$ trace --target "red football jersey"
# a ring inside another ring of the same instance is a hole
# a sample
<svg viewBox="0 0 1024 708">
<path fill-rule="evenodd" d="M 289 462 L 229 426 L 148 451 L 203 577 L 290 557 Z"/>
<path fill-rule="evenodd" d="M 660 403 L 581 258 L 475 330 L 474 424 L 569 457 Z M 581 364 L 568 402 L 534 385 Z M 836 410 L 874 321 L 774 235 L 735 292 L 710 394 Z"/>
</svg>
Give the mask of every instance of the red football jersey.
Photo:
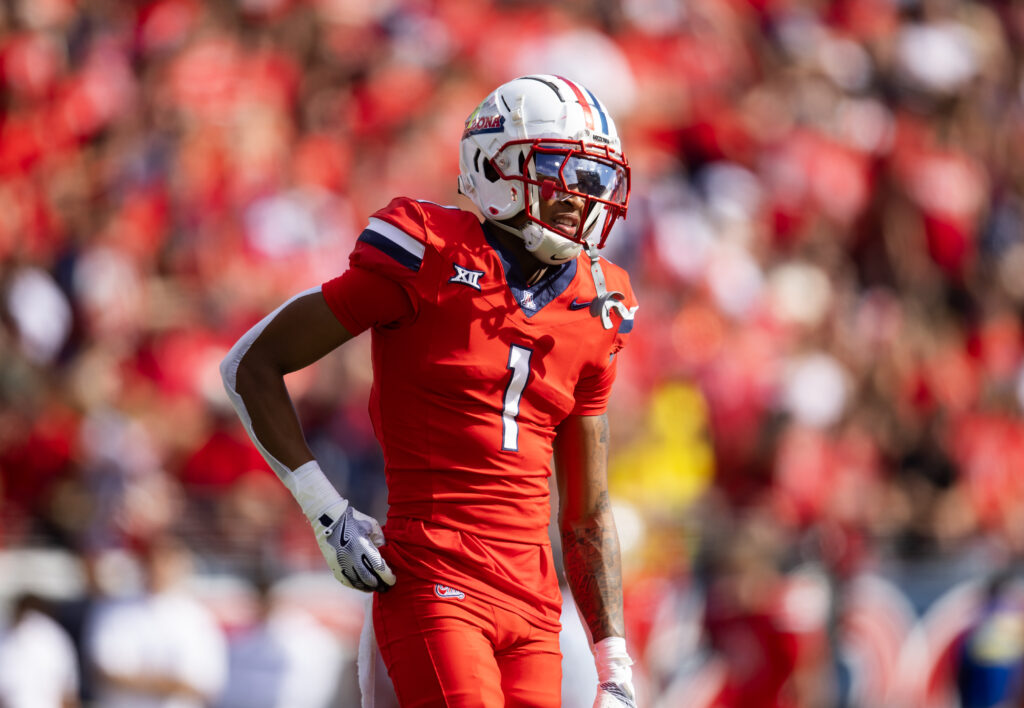
<svg viewBox="0 0 1024 708">
<path fill-rule="evenodd" d="M 604 413 L 615 373 L 615 356 L 632 326 L 636 302 L 625 271 L 602 260 L 608 290 L 624 293 L 623 308 L 612 316 L 613 328 L 607 329 L 588 310 L 596 294 L 587 255 L 551 269 L 539 283 L 527 288 L 514 265 L 487 235 L 473 212 L 399 197 L 371 218 L 351 256 L 351 266 L 384 276 L 404 289 L 411 303 L 411 313 L 392 324 L 372 328 L 373 385 L 369 405 L 373 426 L 385 457 L 389 507 L 382 553 L 400 580 L 404 572 L 468 593 L 478 593 L 512 605 L 538 624 L 557 630 L 560 600 L 547 532 L 550 513 L 548 485 L 555 427 L 570 413 L 590 415 Z M 347 328 L 349 323 L 331 281 L 323 285 L 324 298 Z"/>
</svg>

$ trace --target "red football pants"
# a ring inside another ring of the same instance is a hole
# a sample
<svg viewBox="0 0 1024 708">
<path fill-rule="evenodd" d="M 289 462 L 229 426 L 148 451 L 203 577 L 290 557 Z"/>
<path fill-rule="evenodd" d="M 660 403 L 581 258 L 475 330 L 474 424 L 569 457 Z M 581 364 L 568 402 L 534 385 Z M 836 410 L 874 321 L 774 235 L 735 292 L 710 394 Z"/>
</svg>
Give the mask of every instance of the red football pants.
<svg viewBox="0 0 1024 708">
<path fill-rule="evenodd" d="M 402 708 L 556 708 L 560 707 L 561 661 L 558 633 L 537 628 L 521 617 L 491 603 L 453 589 L 406 576 L 386 593 L 373 595 L 373 617 L 375 636 Z"/>
</svg>

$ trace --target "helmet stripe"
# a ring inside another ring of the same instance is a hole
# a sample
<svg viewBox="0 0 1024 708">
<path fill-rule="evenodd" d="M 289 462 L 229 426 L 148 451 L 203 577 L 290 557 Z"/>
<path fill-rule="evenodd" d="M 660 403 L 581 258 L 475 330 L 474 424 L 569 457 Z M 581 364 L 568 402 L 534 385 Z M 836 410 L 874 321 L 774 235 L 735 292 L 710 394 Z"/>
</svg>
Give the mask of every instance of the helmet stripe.
<svg viewBox="0 0 1024 708">
<path fill-rule="evenodd" d="M 588 96 L 592 99 L 593 105 L 598 112 L 601 120 L 601 129 L 603 134 L 608 135 L 608 123 L 607 116 L 602 106 L 594 94 L 588 89 L 584 87 Z"/>
<path fill-rule="evenodd" d="M 558 78 L 568 85 L 575 95 L 579 104 L 583 107 L 585 121 L 588 129 L 593 130 L 595 126 L 592 109 L 584 94 L 578 86 L 564 77 L 558 76 Z"/>
<path fill-rule="evenodd" d="M 564 102 L 564 99 L 561 94 L 556 84 L 548 81 L 538 76 L 531 75 L 522 77 L 523 79 L 530 80 L 534 80 L 542 83 L 549 87 L 555 93 L 558 98 Z"/>
</svg>

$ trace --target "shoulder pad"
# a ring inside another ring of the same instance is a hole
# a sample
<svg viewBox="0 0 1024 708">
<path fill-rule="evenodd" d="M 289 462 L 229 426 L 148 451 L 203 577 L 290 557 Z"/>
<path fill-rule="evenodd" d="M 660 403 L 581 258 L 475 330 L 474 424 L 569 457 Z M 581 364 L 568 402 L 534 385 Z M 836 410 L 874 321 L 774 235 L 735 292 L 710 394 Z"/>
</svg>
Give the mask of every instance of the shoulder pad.
<svg viewBox="0 0 1024 708">
<path fill-rule="evenodd" d="M 420 269 L 427 248 L 442 251 L 447 235 L 457 232 L 465 219 L 476 220 L 475 215 L 455 207 L 446 207 L 429 202 L 397 197 L 385 207 L 374 213 L 358 239 L 359 243 L 353 253 L 353 263 L 366 266 L 372 264 L 387 270 L 391 267 L 400 267 L 416 272 Z"/>
</svg>

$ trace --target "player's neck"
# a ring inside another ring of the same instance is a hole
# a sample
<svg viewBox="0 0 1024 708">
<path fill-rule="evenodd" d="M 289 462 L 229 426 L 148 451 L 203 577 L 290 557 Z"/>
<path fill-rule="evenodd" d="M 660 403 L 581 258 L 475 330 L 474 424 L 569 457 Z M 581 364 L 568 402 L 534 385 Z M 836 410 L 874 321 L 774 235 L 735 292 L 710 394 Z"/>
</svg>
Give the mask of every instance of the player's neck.
<svg viewBox="0 0 1024 708">
<path fill-rule="evenodd" d="M 485 227 L 490 234 L 500 242 L 504 251 L 515 259 L 515 263 L 523 277 L 527 286 L 532 286 L 541 280 L 547 269 L 547 265 L 534 257 L 526 248 L 522 240 L 509 233 L 485 223 Z"/>
</svg>

